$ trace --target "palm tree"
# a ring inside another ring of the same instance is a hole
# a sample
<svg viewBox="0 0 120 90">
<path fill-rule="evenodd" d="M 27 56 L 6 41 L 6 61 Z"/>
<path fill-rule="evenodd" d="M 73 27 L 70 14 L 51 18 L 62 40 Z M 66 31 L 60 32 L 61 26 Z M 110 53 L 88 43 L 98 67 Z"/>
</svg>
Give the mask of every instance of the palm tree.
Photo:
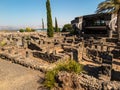
<svg viewBox="0 0 120 90">
<path fill-rule="evenodd" d="M 102 2 L 98 5 L 97 12 L 98 13 L 107 13 L 116 14 L 117 16 L 117 27 L 118 37 L 118 41 L 120 41 L 120 0 L 106 0 Z"/>
</svg>

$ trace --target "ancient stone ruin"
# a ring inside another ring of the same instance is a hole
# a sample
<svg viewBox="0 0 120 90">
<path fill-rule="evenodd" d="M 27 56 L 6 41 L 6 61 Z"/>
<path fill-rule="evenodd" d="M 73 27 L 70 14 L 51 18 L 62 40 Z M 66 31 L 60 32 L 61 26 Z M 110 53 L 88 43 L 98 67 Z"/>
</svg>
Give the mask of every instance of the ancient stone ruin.
<svg viewBox="0 0 120 90">
<path fill-rule="evenodd" d="M 56 33 L 54 37 L 52 38 L 48 38 L 45 32 L 39 32 L 41 33 L 35 32 L 31 32 L 33 33 L 8 33 L 0 34 L 0 58 L 10 61 L 13 63 L 16 63 L 32 69 L 38 70 L 44 72 L 53 68 L 60 62 L 64 63 L 67 60 L 72 59 L 79 63 L 84 65 L 84 68 L 87 73 L 88 74 L 83 74 L 79 76 L 75 76 L 75 77 L 71 75 L 66 76 L 68 74 L 66 73 L 60 73 L 58 79 L 63 82 L 62 84 L 62 88 L 68 88 L 69 86 L 69 90 L 72 90 L 73 84 L 76 89 L 80 90 L 80 88 L 95 90 L 99 88 L 101 89 L 105 89 L 107 88 L 108 90 L 113 88 L 114 89 L 120 89 L 120 83 L 116 83 L 120 81 L 120 46 L 115 43 L 115 42 L 108 38 L 100 37 L 96 38 L 91 36 L 92 37 L 84 37 L 73 35 L 68 34 L 70 33 Z M 70 78 L 70 82 L 66 83 L 67 82 L 63 79 L 66 78 L 66 80 L 68 76 L 68 81 Z M 62 74 L 66 74 L 65 75 L 65 77 L 61 77 Z M 75 79 L 73 81 L 72 77 L 73 78 Z M 91 79 L 91 80 L 88 79 L 92 78 Z"/>
</svg>

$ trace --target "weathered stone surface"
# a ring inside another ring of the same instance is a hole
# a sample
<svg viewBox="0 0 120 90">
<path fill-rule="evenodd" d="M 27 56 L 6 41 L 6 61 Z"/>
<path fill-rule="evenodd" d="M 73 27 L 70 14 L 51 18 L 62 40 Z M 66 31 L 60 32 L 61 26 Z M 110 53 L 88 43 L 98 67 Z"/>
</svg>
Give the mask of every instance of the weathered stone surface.
<svg viewBox="0 0 120 90">
<path fill-rule="evenodd" d="M 74 76 L 68 74 L 68 78 L 64 77 L 63 81 L 68 83 L 64 84 L 61 89 L 61 90 L 65 89 L 63 90 L 72 90 L 75 86 L 76 90 L 87 89 L 93 90 L 97 88 L 98 88 L 94 82 L 99 83 L 101 84 L 99 88 L 110 89 L 114 87 L 110 85 L 106 79 L 109 79 L 109 83 L 112 77 L 113 80 L 120 80 L 119 78 L 120 72 L 119 67 L 120 63 L 119 58 L 120 60 L 120 47 L 113 43 L 106 41 L 106 38 L 100 38 L 92 36 L 89 36 L 92 38 L 90 38 L 86 36 L 80 37 L 82 36 L 77 36 L 71 35 L 67 33 L 62 33 L 60 37 L 57 33 L 54 38 L 48 38 L 46 33 L 42 32 L 38 33 L 39 32 L 29 33 L 31 32 L 27 33 L 10 33 L 0 34 L 0 43 L 3 39 L 4 40 L 8 43 L 4 46 L 0 46 L 0 57 L 13 63 L 16 63 L 26 67 L 45 72 L 49 69 L 51 69 L 56 66 L 58 62 L 59 62 L 63 63 L 67 61 L 66 59 L 73 59 L 85 65 L 85 66 L 89 65 L 88 69 L 85 70 L 87 70 L 89 75 L 90 75 L 92 76 L 83 75 L 78 76 L 74 75 Z M 98 78 L 100 76 L 99 80 L 92 77 L 91 76 Z M 109 54 L 112 52 L 113 56 Z M 97 69 L 97 67 L 99 67 L 102 69 Z M 95 75 L 90 74 L 94 72 Z M 105 83 L 100 82 L 99 81 L 104 81 Z M 97 82 L 93 80 L 93 79 L 97 80 Z M 78 80 L 80 77 L 81 81 Z M 90 73 L 89 72 L 90 70 L 92 72 Z M 112 69 L 114 69 L 114 73 L 113 71 Z M 53 62 L 51 63 L 48 62 Z M 68 82 L 70 81 L 71 83 Z"/>
<path fill-rule="evenodd" d="M 110 81 L 112 82 L 107 82 L 101 81 L 93 77 L 83 74 L 78 75 L 73 73 L 61 72 L 59 72 L 57 77 L 58 83 L 59 81 L 59 86 L 56 88 L 60 87 L 58 88 L 62 88 L 62 89 L 63 90 L 66 90 L 66 88 L 69 90 L 69 89 L 72 90 L 119 90 L 120 88 L 120 82 L 116 82 L 112 81 L 114 82 Z M 62 90 L 60 89 L 57 90 Z"/>
<path fill-rule="evenodd" d="M 47 53 L 37 52 L 32 52 L 34 57 L 39 58 L 40 58 L 49 62 L 54 62 L 60 59 L 62 58 L 60 57 L 55 55 L 51 53 L 52 54 Z"/>
</svg>

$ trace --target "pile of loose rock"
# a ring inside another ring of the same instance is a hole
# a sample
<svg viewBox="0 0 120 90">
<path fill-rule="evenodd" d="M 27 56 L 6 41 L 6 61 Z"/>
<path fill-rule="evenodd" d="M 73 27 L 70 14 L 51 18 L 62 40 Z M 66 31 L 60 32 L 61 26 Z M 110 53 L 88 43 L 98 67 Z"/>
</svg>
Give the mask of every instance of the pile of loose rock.
<svg viewBox="0 0 120 90">
<path fill-rule="evenodd" d="M 106 81 L 99 80 L 91 76 L 89 76 L 85 74 L 80 74 L 80 75 L 72 73 L 64 72 L 59 72 L 57 78 L 56 76 L 57 80 L 58 84 L 59 82 L 58 86 L 56 85 L 55 89 L 60 90 L 119 90 L 120 88 L 120 82 L 110 81 L 106 82 Z"/>
</svg>

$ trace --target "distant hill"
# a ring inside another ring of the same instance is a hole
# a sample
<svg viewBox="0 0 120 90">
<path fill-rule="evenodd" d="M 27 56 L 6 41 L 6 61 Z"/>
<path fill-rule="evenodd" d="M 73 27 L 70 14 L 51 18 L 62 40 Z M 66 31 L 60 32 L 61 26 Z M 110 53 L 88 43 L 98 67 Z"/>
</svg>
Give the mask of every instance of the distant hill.
<svg viewBox="0 0 120 90">
<path fill-rule="evenodd" d="M 36 30 L 42 30 L 38 28 L 40 28 L 40 26 L 36 25 L 38 26 L 20 26 L 22 27 L 18 26 L 14 27 L 16 26 L 0 26 L 0 30 L 11 30 L 9 31 L 14 30 L 16 31 L 17 29 L 17 31 L 21 29 L 26 29 L 24 28 L 29 27 Z"/>
<path fill-rule="evenodd" d="M 4 31 L 5 29 L 5 31 L 8 30 L 18 30 L 20 29 L 16 27 L 4 26 L 0 26 L 0 30 Z"/>
</svg>

